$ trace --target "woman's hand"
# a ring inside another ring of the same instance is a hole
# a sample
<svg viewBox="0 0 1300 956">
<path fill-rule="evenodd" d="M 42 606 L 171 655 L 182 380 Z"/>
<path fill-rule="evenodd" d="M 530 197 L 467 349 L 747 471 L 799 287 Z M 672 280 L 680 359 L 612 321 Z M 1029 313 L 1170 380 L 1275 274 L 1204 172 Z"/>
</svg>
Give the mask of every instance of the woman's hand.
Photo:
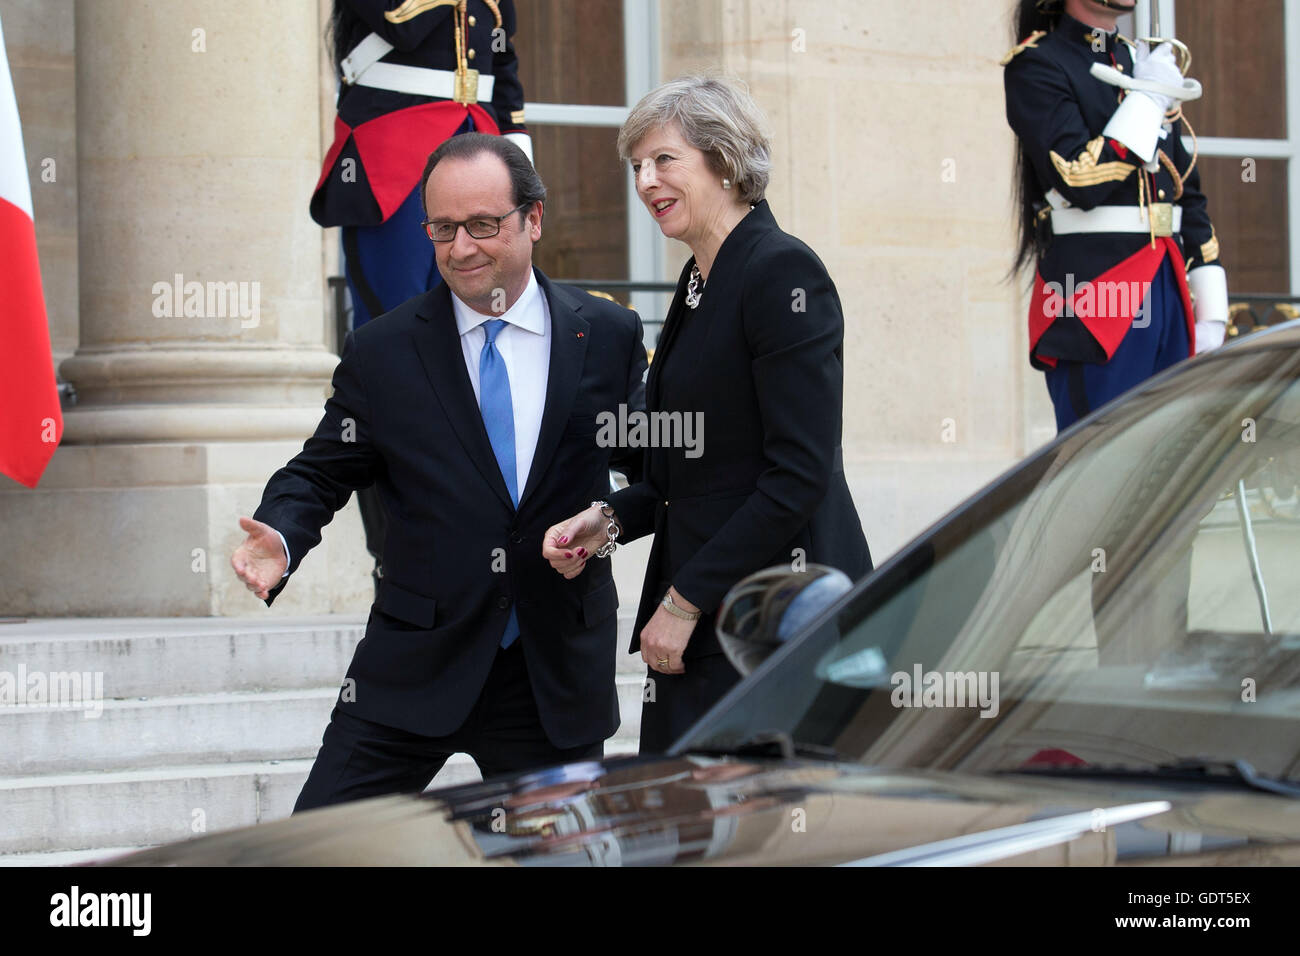
<svg viewBox="0 0 1300 956">
<path fill-rule="evenodd" d="M 608 522 L 598 507 L 592 507 L 552 527 L 544 535 L 542 554 L 555 570 L 571 580 L 583 571 L 586 562 L 607 540 L 606 529 Z"/>
<path fill-rule="evenodd" d="M 672 614 L 661 605 L 643 629 L 640 638 L 641 657 L 651 670 L 669 674 L 685 674 L 683 655 L 698 621 L 682 619 Z M 671 586 L 668 593 L 672 595 L 674 604 L 686 611 L 693 612 L 699 609 L 687 601 Z"/>
</svg>

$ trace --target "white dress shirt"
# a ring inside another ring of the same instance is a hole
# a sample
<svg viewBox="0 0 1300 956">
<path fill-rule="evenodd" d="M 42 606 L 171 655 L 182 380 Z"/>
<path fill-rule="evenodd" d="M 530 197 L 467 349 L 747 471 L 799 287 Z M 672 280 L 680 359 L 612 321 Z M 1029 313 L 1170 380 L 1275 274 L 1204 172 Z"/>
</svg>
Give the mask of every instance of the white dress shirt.
<svg viewBox="0 0 1300 956">
<path fill-rule="evenodd" d="M 501 315 L 485 315 L 474 310 L 452 293 L 451 298 L 464 360 L 476 401 L 480 401 L 480 355 L 487 337 L 482 324 L 497 317 L 508 323 L 499 331 L 494 344 L 505 363 L 509 379 L 514 422 L 517 495 L 523 494 L 536 448 L 544 409 L 549 375 L 551 332 L 549 305 L 531 269 L 528 285 L 513 306 Z M 287 543 L 282 534 L 277 531 L 285 551 L 286 559 L 290 561 Z"/>
<path fill-rule="evenodd" d="M 495 346 L 505 363 L 509 379 L 514 421 L 517 494 L 523 495 L 538 439 L 544 407 L 549 376 L 551 325 L 548 302 L 530 269 L 528 285 L 511 308 L 501 315 L 485 315 L 472 309 L 453 293 L 451 297 L 463 355 L 476 400 L 481 402 L 479 373 L 480 357 L 487 336 L 482 324 L 497 317 L 508 322 L 495 339 Z"/>
</svg>

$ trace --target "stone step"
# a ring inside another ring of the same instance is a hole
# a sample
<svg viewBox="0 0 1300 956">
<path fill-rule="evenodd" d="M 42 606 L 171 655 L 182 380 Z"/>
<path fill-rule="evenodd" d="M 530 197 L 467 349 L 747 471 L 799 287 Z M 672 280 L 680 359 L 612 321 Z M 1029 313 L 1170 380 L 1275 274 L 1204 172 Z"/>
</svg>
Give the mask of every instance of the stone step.
<svg viewBox="0 0 1300 956">
<path fill-rule="evenodd" d="M 288 816 L 311 767 L 311 759 L 166 767 L 114 772 L 47 775 L 0 781 L 0 815 L 8 824 L 0 836 L 0 860 L 9 854 L 60 852 L 104 847 L 153 845 L 191 837 L 197 832 L 212 832 Z M 470 757 L 459 753 L 450 758 L 431 786 L 442 787 L 482 779 Z"/>
<path fill-rule="evenodd" d="M 136 849 L 288 816 L 310 768 L 310 759 L 169 767 L 119 772 L 50 775 L 0 781 L 0 817 L 6 824 L 0 831 L 0 865 L 61 865 L 112 856 Z M 467 755 L 455 754 L 430 785 L 431 790 L 481 779 L 476 765 Z M 606 742 L 606 755 L 635 754 L 636 741 L 614 739 Z"/>
<path fill-rule="evenodd" d="M 258 620 L 221 618 L 136 619 L 52 619 L 0 626 L 0 668 L 13 674 L 21 664 L 29 671 L 102 674 L 103 692 L 109 699 L 260 690 L 286 690 L 339 685 L 365 626 L 365 617 L 342 615 Z"/>
<path fill-rule="evenodd" d="M 193 835 L 287 816 L 311 765 L 310 759 L 185 766 L 97 773 L 46 775 L 0 781 L 0 816 L 7 822 L 0 834 L 0 854 L 45 852 L 164 843 Z"/>
<path fill-rule="evenodd" d="M 0 861 L 51 865 L 76 862 L 107 847 L 122 851 L 192 836 L 200 819 L 208 832 L 288 815 L 317 750 L 341 678 L 365 627 L 363 616 L 328 616 L 248 620 L 226 618 L 49 620 L 0 625 L 0 683 L 8 678 L 10 694 L 19 674 L 102 674 L 102 693 L 95 696 L 93 678 L 78 705 L 66 709 L 39 704 L 0 705 Z M 618 654 L 617 681 L 622 726 L 606 746 L 606 753 L 634 753 L 638 742 L 644 668 L 638 656 Z M 442 787 L 479 778 L 476 765 L 465 755 L 451 758 L 431 786 Z M 625 646 L 633 624 L 630 612 L 620 615 L 620 644 Z"/>
<path fill-rule="evenodd" d="M 294 618 L 60 619 L 36 620 L 0 625 L 0 680 L 39 673 L 45 681 L 57 680 L 56 674 L 90 674 L 88 689 L 98 681 L 104 697 L 118 699 L 245 691 L 306 689 L 340 684 L 365 626 L 365 618 L 354 614 Z M 639 656 L 622 653 L 630 638 L 634 611 L 619 613 L 617 672 L 645 674 Z"/>
<path fill-rule="evenodd" d="M 337 695 L 336 687 L 309 689 L 172 696 L 103 701 L 97 716 L 79 709 L 60 709 L 32 705 L 0 707 L 0 776 L 139 769 L 177 764 L 233 763 L 314 758 Z M 635 741 L 639 735 L 643 680 L 638 675 L 618 674 L 616 679 L 621 721 L 616 737 Z"/>
<path fill-rule="evenodd" d="M 137 846 L 107 847 L 78 850 L 57 851 L 34 853 L 0 854 L 0 867 L 62 867 L 73 866 L 94 861 L 105 860 L 149 848 L 147 845 Z"/>
</svg>

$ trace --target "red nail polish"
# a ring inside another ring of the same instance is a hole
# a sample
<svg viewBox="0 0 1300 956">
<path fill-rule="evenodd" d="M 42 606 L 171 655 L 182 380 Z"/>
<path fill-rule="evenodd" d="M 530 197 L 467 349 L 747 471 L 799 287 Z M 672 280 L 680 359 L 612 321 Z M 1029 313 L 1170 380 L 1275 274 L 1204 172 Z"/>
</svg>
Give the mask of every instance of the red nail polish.
<svg viewBox="0 0 1300 956">
<path fill-rule="evenodd" d="M 576 553 L 580 556 L 585 557 L 586 553 L 584 548 L 579 548 Z"/>
<path fill-rule="evenodd" d="M 560 538 L 558 542 L 561 545 L 567 544 L 569 540 L 567 535 Z"/>
<path fill-rule="evenodd" d="M 572 552 L 565 551 L 565 557 L 569 559 L 571 559 L 573 556 Z"/>
</svg>

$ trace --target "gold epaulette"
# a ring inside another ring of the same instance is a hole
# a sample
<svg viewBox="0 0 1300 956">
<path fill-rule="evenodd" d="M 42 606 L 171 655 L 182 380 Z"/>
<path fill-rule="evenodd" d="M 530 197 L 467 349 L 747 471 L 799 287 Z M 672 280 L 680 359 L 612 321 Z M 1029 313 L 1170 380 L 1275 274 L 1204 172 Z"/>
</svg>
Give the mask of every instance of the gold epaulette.
<svg viewBox="0 0 1300 956">
<path fill-rule="evenodd" d="M 392 23 L 404 23 L 429 10 L 442 6 L 456 6 L 459 0 L 406 0 L 398 8 L 384 13 L 385 19 Z"/>
<path fill-rule="evenodd" d="M 407 0 L 394 10 L 385 12 L 384 16 L 389 22 L 396 23 L 406 22 L 427 11 L 442 6 L 460 6 L 463 0 Z M 494 16 L 496 27 L 500 28 L 503 23 L 502 16 L 495 0 L 484 0 Z"/>
<path fill-rule="evenodd" d="M 1026 49 L 1032 48 L 1036 48 L 1038 40 L 1047 35 L 1047 31 L 1037 30 L 1030 34 L 1028 38 L 1014 47 L 999 61 L 999 65 L 1004 67 L 1010 63 L 1014 58 Z"/>
</svg>

